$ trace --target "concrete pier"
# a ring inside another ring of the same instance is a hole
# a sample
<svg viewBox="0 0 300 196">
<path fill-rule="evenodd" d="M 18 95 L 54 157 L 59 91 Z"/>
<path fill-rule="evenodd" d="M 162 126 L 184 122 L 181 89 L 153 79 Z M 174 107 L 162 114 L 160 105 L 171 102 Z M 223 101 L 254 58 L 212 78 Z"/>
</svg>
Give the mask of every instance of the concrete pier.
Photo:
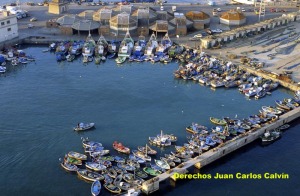
<svg viewBox="0 0 300 196">
<path fill-rule="evenodd" d="M 170 178 L 176 173 L 187 173 L 187 169 L 193 166 L 199 169 L 228 154 L 248 144 L 257 139 L 264 133 L 267 131 L 272 130 L 281 126 L 286 123 L 288 123 L 296 119 L 300 116 L 300 107 L 295 109 L 284 114 L 280 116 L 278 120 L 272 123 L 263 124 L 261 128 L 253 129 L 232 139 L 232 140 L 226 142 L 213 149 L 198 156 L 186 162 L 181 164 L 174 168 L 169 170 L 162 174 L 143 183 L 141 189 L 145 194 L 149 194 L 159 189 L 159 183 L 166 180 Z"/>
</svg>

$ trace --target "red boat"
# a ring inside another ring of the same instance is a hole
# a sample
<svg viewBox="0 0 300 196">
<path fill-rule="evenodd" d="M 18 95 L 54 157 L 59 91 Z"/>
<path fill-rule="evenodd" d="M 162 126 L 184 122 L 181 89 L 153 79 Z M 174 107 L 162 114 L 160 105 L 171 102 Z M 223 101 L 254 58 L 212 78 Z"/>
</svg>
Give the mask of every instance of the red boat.
<svg viewBox="0 0 300 196">
<path fill-rule="evenodd" d="M 130 154 L 130 149 L 127 147 L 123 146 L 123 144 L 116 141 L 114 141 L 113 146 L 113 148 L 119 152 L 127 154 Z"/>
</svg>

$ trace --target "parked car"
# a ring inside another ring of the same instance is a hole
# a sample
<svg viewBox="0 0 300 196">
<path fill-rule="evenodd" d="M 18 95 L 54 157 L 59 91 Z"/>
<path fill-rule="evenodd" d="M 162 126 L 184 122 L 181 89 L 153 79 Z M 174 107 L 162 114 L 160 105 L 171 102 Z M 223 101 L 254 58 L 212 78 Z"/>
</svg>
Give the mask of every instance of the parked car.
<svg viewBox="0 0 300 196">
<path fill-rule="evenodd" d="M 215 9 L 219 12 L 223 11 L 220 9 L 222 8 L 220 8 Z"/>
<path fill-rule="evenodd" d="M 224 31 L 221 29 L 212 29 L 211 31 L 214 33 L 222 33 Z"/>
<path fill-rule="evenodd" d="M 245 8 L 242 8 L 241 10 L 242 12 L 246 12 Z"/>
</svg>

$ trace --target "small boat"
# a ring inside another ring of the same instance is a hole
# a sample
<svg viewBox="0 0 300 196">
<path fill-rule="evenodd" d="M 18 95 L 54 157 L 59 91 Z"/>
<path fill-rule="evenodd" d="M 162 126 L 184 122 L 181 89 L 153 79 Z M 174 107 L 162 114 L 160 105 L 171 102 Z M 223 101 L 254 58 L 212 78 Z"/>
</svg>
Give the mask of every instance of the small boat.
<svg viewBox="0 0 300 196">
<path fill-rule="evenodd" d="M 154 169 L 150 167 L 144 167 L 143 170 L 144 172 L 152 176 L 156 176 L 162 173 L 163 172 Z"/>
<path fill-rule="evenodd" d="M 124 174 L 123 175 L 123 180 L 129 183 L 132 183 L 133 182 L 135 178 L 134 174 L 130 173 L 126 173 Z"/>
<path fill-rule="evenodd" d="M 123 146 L 123 144 L 116 141 L 114 141 L 113 146 L 113 148 L 119 152 L 126 154 L 130 154 L 130 149 L 127 147 Z"/>
<path fill-rule="evenodd" d="M 66 155 L 65 156 L 64 162 L 66 162 L 70 164 L 77 165 L 82 165 L 82 160 L 74 159 L 76 158 L 71 158 Z"/>
<path fill-rule="evenodd" d="M 119 57 L 115 59 L 115 60 L 117 64 L 121 64 L 125 62 L 126 61 L 126 57 L 124 56 L 119 56 Z"/>
<path fill-rule="evenodd" d="M 77 171 L 78 169 L 79 168 L 75 165 L 68 163 L 70 162 L 64 161 L 62 163 L 61 161 L 61 166 L 67 171 L 73 172 L 71 171 Z"/>
<path fill-rule="evenodd" d="M 82 139 L 82 143 L 84 148 L 90 147 L 91 148 L 102 147 L 102 144 L 98 142 L 91 141 L 87 138 L 80 138 Z"/>
<path fill-rule="evenodd" d="M 104 180 L 104 176 L 98 173 L 94 172 L 84 169 L 79 169 L 78 171 L 77 169 L 77 174 L 84 179 L 90 181 L 94 181 L 92 182 L 99 180 L 99 181 Z"/>
<path fill-rule="evenodd" d="M 147 155 L 147 154 L 140 151 L 134 150 L 132 152 L 135 156 L 140 158 L 146 161 L 150 161 L 149 162 L 151 161 L 151 157 Z"/>
<path fill-rule="evenodd" d="M 113 183 L 121 189 L 125 191 L 129 190 L 131 188 L 131 184 L 126 182 L 120 182 L 116 183 Z"/>
<path fill-rule="evenodd" d="M 118 194 L 121 193 L 121 189 L 117 186 L 111 183 L 105 183 L 104 186 L 109 192 Z"/>
<path fill-rule="evenodd" d="M 286 110 L 290 110 L 292 109 L 283 102 L 284 101 L 276 100 L 275 102 L 278 107 L 283 109 Z"/>
<path fill-rule="evenodd" d="M 93 128 L 94 128 L 95 124 L 96 123 L 84 123 L 80 122 L 82 123 L 78 123 L 76 127 L 75 126 L 74 131 L 82 131 L 89 130 Z"/>
<path fill-rule="evenodd" d="M 144 153 L 145 154 L 152 155 L 156 155 L 157 154 L 157 150 L 156 152 L 155 150 L 151 148 L 146 144 L 146 147 L 140 146 L 138 146 L 138 150 Z"/>
<path fill-rule="evenodd" d="M 102 186 L 101 187 L 101 182 L 98 180 L 97 180 L 93 182 L 91 188 L 91 192 L 93 196 L 98 196 L 100 194 Z"/>
<path fill-rule="evenodd" d="M 118 162 L 123 163 L 125 163 L 125 159 L 121 157 L 117 156 L 115 156 L 114 159 L 114 161 L 118 163 Z"/>
<path fill-rule="evenodd" d="M 113 168 L 111 167 L 107 169 L 107 174 L 112 178 L 116 178 L 118 174 L 117 175 L 117 171 Z"/>
<path fill-rule="evenodd" d="M 95 64 L 100 64 L 101 60 L 102 59 L 98 56 L 97 56 L 93 59 L 95 59 Z"/>
<path fill-rule="evenodd" d="M 264 133 L 261 137 L 262 141 L 263 144 L 272 142 L 280 138 L 281 136 L 281 132 L 276 130 L 272 130 L 274 131 L 269 131 Z"/>
<path fill-rule="evenodd" d="M 165 161 L 163 160 L 159 160 L 155 159 L 155 164 L 160 167 L 166 170 L 169 170 L 170 169 L 170 165 Z"/>
<path fill-rule="evenodd" d="M 285 130 L 289 128 L 291 126 L 289 124 L 285 124 L 277 128 L 280 130 Z"/>
<path fill-rule="evenodd" d="M 262 106 L 262 110 L 267 113 L 275 114 L 278 115 L 282 114 L 282 111 L 275 108 L 270 107 L 266 106 Z"/>
<path fill-rule="evenodd" d="M 116 53 L 112 53 L 106 56 L 108 57 L 106 58 L 110 59 L 114 58 L 116 55 Z"/>
<path fill-rule="evenodd" d="M 75 55 L 70 55 L 70 54 L 66 56 L 66 60 L 69 62 L 71 62 L 75 59 Z"/>
<path fill-rule="evenodd" d="M 136 168 L 127 164 L 123 163 L 117 163 L 117 166 L 122 169 L 125 170 L 130 171 L 134 171 Z"/>
<path fill-rule="evenodd" d="M 223 119 L 220 119 L 212 117 L 210 117 L 210 121 L 215 124 L 224 126 L 228 123 Z"/>
<path fill-rule="evenodd" d="M 136 170 L 135 173 L 135 175 L 143 179 L 147 178 L 148 177 L 147 173 L 144 172 L 140 170 Z"/>
<path fill-rule="evenodd" d="M 131 154 L 130 156 L 129 154 L 129 159 L 134 161 L 140 164 L 142 164 L 146 163 L 146 160 L 140 158 L 135 156 L 136 155 Z"/>
<path fill-rule="evenodd" d="M 106 166 L 96 163 L 92 162 L 86 162 L 86 168 L 96 171 L 102 171 L 106 169 Z"/>
<path fill-rule="evenodd" d="M 87 37 L 82 49 L 82 54 L 84 57 L 93 56 L 96 45 L 95 41 L 94 40 L 91 35 L 90 33 L 88 36 L 89 37 Z"/>
<path fill-rule="evenodd" d="M 87 156 L 83 154 L 77 153 L 79 152 L 70 151 L 68 154 L 69 157 L 72 158 L 80 160 L 87 160 Z"/>
</svg>

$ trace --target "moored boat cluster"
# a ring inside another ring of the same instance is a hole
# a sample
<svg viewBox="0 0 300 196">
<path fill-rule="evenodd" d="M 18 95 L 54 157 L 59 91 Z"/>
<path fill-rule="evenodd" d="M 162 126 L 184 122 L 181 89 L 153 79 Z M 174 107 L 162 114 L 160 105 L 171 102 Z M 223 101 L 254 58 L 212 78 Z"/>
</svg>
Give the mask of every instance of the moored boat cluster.
<svg viewBox="0 0 300 196">
<path fill-rule="evenodd" d="M 186 50 L 183 54 L 178 57 L 186 65 L 180 65 L 178 69 L 174 73 L 175 78 L 181 78 L 185 80 L 192 80 L 197 81 L 201 84 L 214 88 L 218 88 L 222 87 L 229 88 L 238 87 L 239 91 L 244 94 L 249 98 L 254 97 L 257 99 L 261 98 L 265 96 L 278 87 L 279 83 L 264 79 L 260 77 L 256 77 L 240 69 L 238 65 L 215 58 L 203 52 L 200 52 L 196 50 Z"/>
<path fill-rule="evenodd" d="M 221 118 L 210 117 L 210 122 L 216 125 L 210 129 L 197 123 L 192 123 L 190 126 L 186 127 L 186 131 L 192 134 L 187 137 L 188 141 L 181 146 L 175 145 L 175 151 L 158 158 L 154 158 L 158 152 L 146 144 L 145 146 L 138 146 L 136 150 L 132 150 L 116 140 L 111 146 L 118 152 L 123 154 L 123 156 L 116 156 L 108 155 L 111 151 L 104 149 L 101 143 L 82 138 L 82 142 L 85 154 L 72 151 L 68 152 L 61 164 L 64 169 L 71 172 L 77 172 L 78 176 L 88 181 L 94 182 L 91 187 L 91 191 L 93 195 L 99 194 L 101 189 L 101 180 L 104 184 L 102 185 L 109 191 L 113 193 L 120 193 L 123 191 L 135 191 L 138 195 L 142 183 L 151 176 L 157 176 L 181 163 L 201 154 L 211 149 L 213 150 L 224 145 L 228 142 L 234 141 L 237 138 L 247 134 L 247 132 L 252 132 L 266 125 L 276 121 L 284 113 L 294 109 L 300 105 L 300 100 L 297 93 L 295 98 L 289 98 L 281 101 L 277 100 L 275 102 L 276 106 L 263 106 L 259 113 L 243 119 L 233 118 Z M 161 147 L 166 147 L 170 146 L 177 141 L 177 137 L 171 134 L 164 134 L 162 130 L 161 133 L 154 137 L 149 137 L 149 143 Z M 263 142 L 271 142 L 279 138 L 282 130 L 288 128 L 287 124 L 271 132 L 267 132 L 261 136 Z"/>
</svg>

